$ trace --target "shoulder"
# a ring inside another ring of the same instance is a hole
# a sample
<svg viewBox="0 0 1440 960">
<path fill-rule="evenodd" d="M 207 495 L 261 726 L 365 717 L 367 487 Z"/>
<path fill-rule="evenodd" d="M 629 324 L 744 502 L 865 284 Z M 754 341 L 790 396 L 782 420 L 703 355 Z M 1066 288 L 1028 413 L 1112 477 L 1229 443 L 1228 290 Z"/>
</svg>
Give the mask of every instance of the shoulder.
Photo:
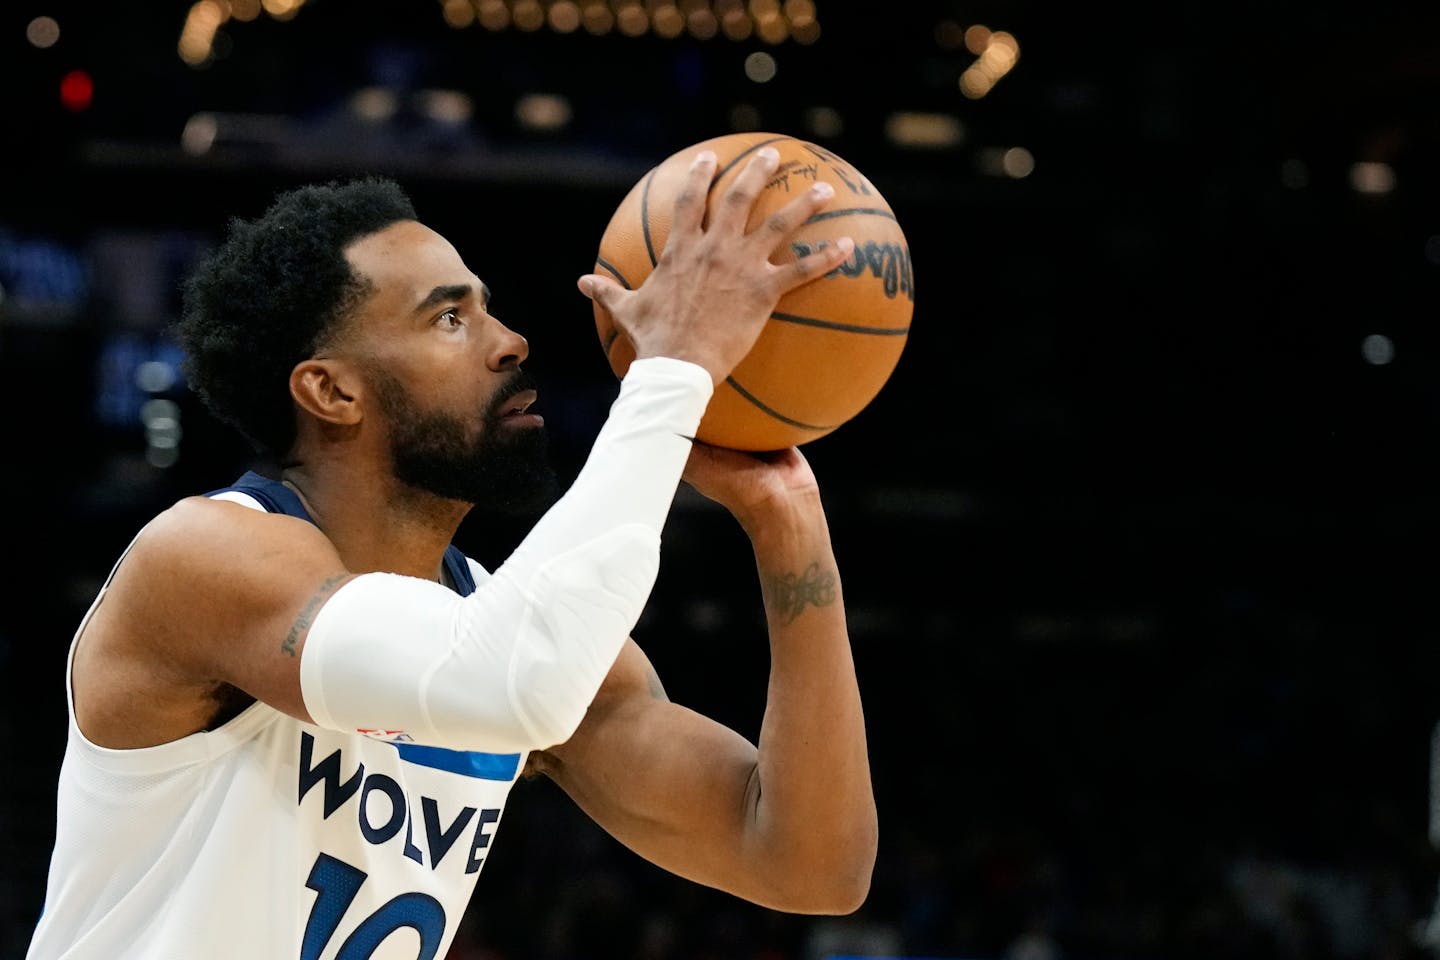
<svg viewBox="0 0 1440 960">
<path fill-rule="evenodd" d="M 269 512 L 227 499 L 198 496 L 181 499 L 151 519 L 137 534 L 122 563 L 133 576 L 138 573 L 165 593 L 183 597 L 187 591 L 217 590 L 219 580 L 236 586 L 253 577 L 300 576 L 310 567 L 332 569 L 341 565 L 333 544 L 318 527 L 304 519 Z"/>
<path fill-rule="evenodd" d="M 166 554 L 189 557 L 228 553 L 232 556 L 267 551 L 276 541 L 291 544 L 329 545 L 329 540 L 315 525 L 303 519 L 266 511 L 244 501 L 239 497 L 192 496 L 179 500 L 150 520 L 136 538 L 134 550 L 141 553 Z"/>
</svg>

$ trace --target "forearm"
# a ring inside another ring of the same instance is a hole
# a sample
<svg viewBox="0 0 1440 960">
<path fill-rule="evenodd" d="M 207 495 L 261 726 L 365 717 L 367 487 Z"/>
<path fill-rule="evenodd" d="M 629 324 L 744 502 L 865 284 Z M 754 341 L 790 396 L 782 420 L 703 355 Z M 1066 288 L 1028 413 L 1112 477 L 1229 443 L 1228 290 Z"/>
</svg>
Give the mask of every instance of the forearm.
<svg viewBox="0 0 1440 960">
<path fill-rule="evenodd" d="M 776 876 L 784 880 L 799 909 L 841 913 L 857 907 L 867 891 L 877 845 L 877 826 L 862 706 L 847 629 L 840 578 L 818 499 L 799 510 L 788 510 L 761 523 L 746 523 L 754 545 L 770 636 L 771 664 L 767 706 L 760 733 L 757 774 L 749 793 L 754 827 Z"/>
</svg>

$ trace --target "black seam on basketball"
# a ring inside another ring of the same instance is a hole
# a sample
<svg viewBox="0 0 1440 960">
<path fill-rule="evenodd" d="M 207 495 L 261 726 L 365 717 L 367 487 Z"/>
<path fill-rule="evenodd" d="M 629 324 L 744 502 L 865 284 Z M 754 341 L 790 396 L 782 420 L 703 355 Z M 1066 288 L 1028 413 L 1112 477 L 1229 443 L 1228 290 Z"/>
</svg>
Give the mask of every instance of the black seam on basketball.
<svg viewBox="0 0 1440 960">
<path fill-rule="evenodd" d="M 893 221 L 897 219 L 892 211 L 876 208 L 855 208 L 820 212 L 811 216 L 804 222 L 808 225 L 825 220 L 854 215 L 871 216 L 876 216 Z"/>
<path fill-rule="evenodd" d="M 787 136 L 778 136 L 773 138 L 759 142 L 745 149 L 722 168 L 718 170 L 716 176 L 712 179 L 711 188 L 727 173 L 746 157 L 753 152 L 764 146 L 783 141 L 795 139 Z"/>
<path fill-rule="evenodd" d="M 603 349 L 605 354 L 608 358 L 614 345 L 618 338 L 619 334 L 618 328 L 612 328 L 607 333 L 603 345 Z"/>
<path fill-rule="evenodd" d="M 778 321 L 851 333 L 882 336 L 902 336 L 908 334 L 910 328 L 908 325 L 902 328 L 880 328 L 840 323 L 816 318 L 775 312 L 771 314 L 771 318 Z"/>
<path fill-rule="evenodd" d="M 621 285 L 626 289 L 633 289 L 630 283 L 617 268 L 602 257 L 597 257 L 597 264 L 610 272 Z"/>
<path fill-rule="evenodd" d="M 809 424 L 795 420 L 784 415 L 766 405 L 737 382 L 733 376 L 727 376 L 726 383 L 750 403 L 768 415 L 790 426 L 808 430 L 831 430 L 836 428 Z"/>
<path fill-rule="evenodd" d="M 657 171 L 654 169 L 646 176 L 641 195 L 641 226 L 646 248 L 652 267 L 658 264 L 658 259 L 655 252 L 651 235 L 648 207 L 649 194 Z"/>
</svg>

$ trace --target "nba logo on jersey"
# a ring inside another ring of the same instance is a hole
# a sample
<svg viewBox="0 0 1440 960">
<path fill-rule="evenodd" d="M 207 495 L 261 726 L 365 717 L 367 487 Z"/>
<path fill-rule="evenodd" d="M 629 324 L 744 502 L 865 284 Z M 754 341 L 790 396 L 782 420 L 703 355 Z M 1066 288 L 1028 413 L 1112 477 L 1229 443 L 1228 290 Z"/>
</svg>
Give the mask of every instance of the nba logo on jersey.
<svg viewBox="0 0 1440 960">
<path fill-rule="evenodd" d="M 367 737 L 389 743 L 410 743 L 415 741 L 405 730 L 370 729 L 360 728 L 356 732 Z"/>
</svg>

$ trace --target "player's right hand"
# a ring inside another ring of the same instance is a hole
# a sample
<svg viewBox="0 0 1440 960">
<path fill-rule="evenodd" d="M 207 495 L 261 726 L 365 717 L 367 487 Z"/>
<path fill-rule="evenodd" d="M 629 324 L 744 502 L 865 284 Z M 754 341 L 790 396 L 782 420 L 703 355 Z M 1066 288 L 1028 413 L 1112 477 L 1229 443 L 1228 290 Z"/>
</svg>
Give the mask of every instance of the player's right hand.
<svg viewBox="0 0 1440 960">
<path fill-rule="evenodd" d="M 778 164 L 778 152 L 769 146 L 756 152 L 710 210 L 709 224 L 705 223 L 710 189 L 717 161 L 713 151 L 701 151 L 691 164 L 685 184 L 677 196 L 670 231 L 656 268 L 636 290 L 628 290 L 610 278 L 592 273 L 579 278 L 580 290 L 603 307 L 634 346 L 636 359 L 662 355 L 690 361 L 704 367 L 718 386 L 751 349 L 782 295 L 840 266 L 851 254 L 854 245 L 847 237 L 783 265 L 770 262 L 770 255 L 833 196 L 833 188 L 822 180 L 748 230 L 747 225 L 757 201 Z"/>
</svg>

